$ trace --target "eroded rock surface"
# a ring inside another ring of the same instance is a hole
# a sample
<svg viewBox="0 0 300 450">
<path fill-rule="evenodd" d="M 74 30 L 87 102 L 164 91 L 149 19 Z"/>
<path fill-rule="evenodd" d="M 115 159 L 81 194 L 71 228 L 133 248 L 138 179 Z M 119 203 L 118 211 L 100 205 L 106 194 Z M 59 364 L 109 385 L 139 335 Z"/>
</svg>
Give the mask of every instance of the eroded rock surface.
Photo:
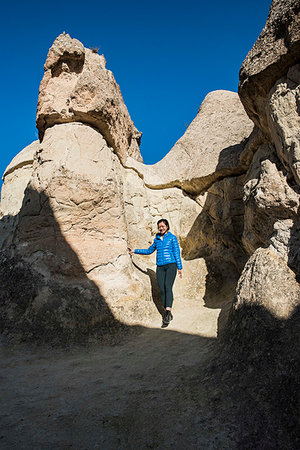
<svg viewBox="0 0 300 450">
<path fill-rule="evenodd" d="M 269 133 L 269 128 L 266 109 L 267 111 L 268 98 L 271 88 L 275 85 L 276 81 L 287 74 L 290 67 L 299 62 L 300 44 L 300 4 L 299 0 L 273 0 L 270 9 L 266 23 L 259 37 L 253 47 L 249 52 L 241 67 L 240 72 L 239 94 L 242 102 L 250 118 L 268 135 Z"/>
<path fill-rule="evenodd" d="M 253 403 L 261 415 L 266 446 L 293 448 L 299 446 L 299 425 L 296 421 L 298 405 L 294 395 L 295 386 L 299 385 L 299 356 L 300 266 L 299 247 L 300 237 L 299 196 L 300 192 L 299 163 L 300 124 L 299 119 L 299 47 L 300 43 L 299 22 L 300 1 L 281 1 L 273 0 L 265 28 L 241 67 L 239 93 L 248 114 L 260 129 L 264 137 L 261 142 L 257 141 L 250 166 L 244 181 L 244 225 L 241 242 L 248 255 L 248 259 L 237 284 L 234 303 L 224 333 L 224 349 L 228 358 L 229 371 L 235 366 L 239 366 L 241 374 L 248 373 L 246 385 L 251 386 L 251 378 L 255 373 L 255 385 L 251 390 L 254 394 Z M 243 433 L 245 442 L 253 442 L 253 426 L 258 431 L 261 425 L 249 417 L 247 434 Z M 268 407 L 261 407 L 267 399 Z M 271 411 L 272 420 L 267 419 Z M 276 434 L 276 442 L 271 436 Z"/>
<path fill-rule="evenodd" d="M 123 100 L 119 87 L 114 78 L 113 73 L 105 68 L 106 62 L 104 56 L 84 47 L 78 40 L 72 38 L 67 34 L 61 34 L 55 41 L 49 51 L 44 68 L 45 72 L 40 88 L 37 111 L 37 127 L 39 131 L 40 139 L 42 139 L 46 129 L 60 123 L 80 122 L 92 125 L 103 135 L 108 143 L 118 155 L 124 163 L 128 155 L 138 160 L 142 161 L 139 149 L 141 135 L 133 124 Z"/>
<path fill-rule="evenodd" d="M 296 185 L 300 186 L 300 146 L 299 141 L 300 131 L 300 119 L 299 115 L 300 99 L 300 64 L 290 67 L 285 76 L 278 80 L 272 88 L 269 95 L 268 114 L 267 114 L 272 142 L 274 142 L 278 156 L 289 174 L 291 171 L 290 180 Z"/>
<path fill-rule="evenodd" d="M 53 327 L 58 330 L 57 335 L 71 340 L 75 338 L 77 326 L 87 336 L 91 334 L 101 336 L 107 328 L 114 329 L 124 323 L 130 325 L 140 324 L 147 325 L 151 317 L 161 309 L 155 275 L 155 255 L 149 258 L 139 256 L 129 257 L 127 245 L 144 248 L 151 244 L 156 230 L 156 221 L 163 216 L 167 218 L 182 245 L 204 205 L 204 198 L 196 196 L 216 181 L 228 175 L 243 174 L 249 165 L 252 150 L 247 138 L 253 128 L 235 93 L 218 91 L 207 96 L 197 116 L 185 134 L 165 158 L 153 168 L 142 164 L 137 144 L 140 136 L 134 127 L 112 73 L 105 70 L 105 58 L 87 49 L 77 40 L 65 34 L 58 37 L 49 51 L 45 65 L 45 74 L 40 87 L 37 116 L 37 123 L 41 138 L 28 168 L 25 189 L 17 194 L 19 207 L 8 214 L 15 226 L 10 231 L 10 240 L 3 241 L 2 250 L 9 260 L 23 261 L 37 283 L 36 292 L 21 315 L 14 318 L 14 311 L 8 320 L 5 299 L 4 317 L 12 334 L 14 320 L 17 328 L 23 330 L 25 339 L 46 336 L 50 340 Z M 204 296 L 207 271 L 206 261 L 198 254 L 183 261 L 185 278 L 175 283 L 178 298 L 193 298 L 197 301 Z M 7 279 L 13 279 L 12 264 L 2 269 Z M 44 333 L 35 334 L 42 313 L 46 318 L 43 322 Z M 98 291 L 99 300 L 94 319 L 92 312 Z M 159 178 L 159 184 L 148 180 L 146 174 Z M 78 292 L 81 299 L 73 303 L 74 292 Z M 12 297 L 13 282 L 8 289 Z M 103 322 L 98 312 L 103 310 Z M 68 311 L 74 318 L 71 322 Z M 230 189 L 235 191 L 234 182 Z M 22 159 L 22 152 L 17 158 Z"/>
<path fill-rule="evenodd" d="M 13 238 L 14 231 L 18 222 L 18 214 L 22 206 L 25 190 L 28 184 L 33 171 L 33 162 L 34 156 L 40 147 L 39 141 L 35 141 L 25 148 L 14 158 L 6 169 L 3 175 L 3 183 L 1 193 L 0 218 L 0 248 L 9 247 Z"/>
<path fill-rule="evenodd" d="M 300 39 L 299 17 L 300 7 L 299 1 L 288 1 L 281 2 L 273 0 L 265 27 L 253 48 L 249 53 L 241 68 L 239 92 L 243 103 L 249 115 L 262 130 L 266 140 L 258 145 L 245 180 L 244 193 L 245 217 L 242 243 L 250 256 L 260 248 L 268 248 L 271 253 L 281 258 L 281 266 L 286 265 L 286 270 L 292 270 L 298 277 L 299 271 L 297 264 L 299 260 L 297 249 L 299 238 L 298 234 L 300 181 L 299 172 L 299 148 L 300 142 L 299 93 L 300 75 L 299 64 L 294 64 L 299 61 Z M 255 262 L 255 273 L 264 273 L 265 265 L 259 257 Z M 278 291 L 278 309 L 281 302 L 280 288 L 281 270 L 278 269 L 277 283 Z M 255 296 L 255 284 L 248 286 L 248 298 Z M 269 298 L 270 305 L 276 302 L 276 291 Z M 262 294 L 257 293 L 258 304 Z M 244 281 L 240 280 L 240 289 Z M 266 287 L 268 282 L 266 275 Z"/>
<path fill-rule="evenodd" d="M 235 309 L 237 310 L 245 305 L 249 306 L 254 305 L 262 308 L 269 312 L 275 318 L 281 320 L 285 320 L 289 319 L 299 305 L 300 289 L 299 283 L 297 282 L 295 273 L 287 265 L 285 259 L 271 250 L 272 249 L 258 248 L 248 261 L 240 278 L 237 288 L 237 300 L 235 304 Z"/>
<path fill-rule="evenodd" d="M 208 94 L 201 105 L 197 115 L 188 128 L 184 135 L 179 139 L 171 150 L 162 160 L 155 164 L 146 166 L 128 157 L 126 163 L 127 167 L 133 167 L 140 175 L 148 187 L 155 188 L 178 187 L 192 195 L 197 195 L 204 192 L 216 181 L 226 176 L 243 173 L 247 167 L 244 160 L 240 159 L 248 138 L 253 128 L 253 124 L 248 118 L 236 93 L 227 91 L 215 91 Z"/>
</svg>

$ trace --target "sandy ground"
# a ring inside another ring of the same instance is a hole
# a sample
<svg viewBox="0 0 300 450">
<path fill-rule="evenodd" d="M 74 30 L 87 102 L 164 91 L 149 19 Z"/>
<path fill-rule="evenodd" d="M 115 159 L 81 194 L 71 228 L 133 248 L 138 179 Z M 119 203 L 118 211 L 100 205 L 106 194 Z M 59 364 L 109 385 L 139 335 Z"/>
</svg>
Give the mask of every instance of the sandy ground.
<svg viewBox="0 0 300 450">
<path fill-rule="evenodd" d="M 0 449 L 142 449 L 146 448 L 173 449 L 235 449 L 232 436 L 232 424 L 221 417 L 216 402 L 220 393 L 218 386 L 211 386 L 204 371 L 215 353 L 217 318 L 220 311 L 205 308 L 201 302 L 182 301 L 174 306 L 174 319 L 168 328 L 160 329 L 161 319 L 157 314 L 149 328 L 144 328 L 136 335 L 128 337 L 120 344 L 114 346 L 106 345 L 68 350 L 44 350 L 1 347 L 1 420 Z"/>
</svg>

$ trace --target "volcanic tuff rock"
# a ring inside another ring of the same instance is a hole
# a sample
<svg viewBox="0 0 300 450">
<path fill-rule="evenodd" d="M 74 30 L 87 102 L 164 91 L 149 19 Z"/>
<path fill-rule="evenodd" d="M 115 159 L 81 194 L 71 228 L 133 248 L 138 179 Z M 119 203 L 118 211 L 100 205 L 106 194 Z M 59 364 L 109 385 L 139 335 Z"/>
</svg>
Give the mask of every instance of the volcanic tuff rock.
<svg viewBox="0 0 300 450">
<path fill-rule="evenodd" d="M 299 112 L 300 80 L 300 65 L 295 63 L 299 61 L 300 39 L 299 15 L 300 9 L 299 1 L 275 1 L 272 4 L 266 25 L 253 48 L 249 53 L 241 68 L 239 92 L 244 105 L 250 117 L 255 113 L 258 119 L 252 118 L 265 134 L 265 141 L 259 144 L 246 177 L 244 190 L 245 222 L 242 243 L 250 256 L 259 247 L 269 248 L 269 254 L 283 259 L 282 266 L 287 265 L 299 276 L 299 252 L 298 248 L 300 175 L 300 138 L 299 134 L 300 124 Z M 278 296 L 281 288 L 280 271 L 275 282 L 278 287 Z M 259 272 L 259 262 L 263 258 L 257 258 L 255 272 Z M 263 262 L 260 268 L 263 273 Z M 270 304 L 275 300 L 270 298 Z M 255 289 L 253 284 L 250 291 Z"/>
<path fill-rule="evenodd" d="M 23 198 L 23 194 L 31 175 L 34 156 L 36 152 L 40 149 L 40 145 L 39 141 L 35 141 L 26 147 L 18 154 L 13 159 L 6 169 L 3 175 L 3 186 L 1 194 L 1 208 L 8 214 L 13 215 L 18 213 L 21 207 L 21 202 Z"/>
<path fill-rule="evenodd" d="M 294 448 L 299 446 L 299 425 L 294 419 L 298 413 L 294 394 L 299 384 L 299 332 L 300 292 L 299 288 L 300 274 L 300 211 L 299 196 L 300 192 L 299 151 L 300 140 L 299 101 L 299 48 L 300 44 L 299 21 L 299 1 L 281 1 L 273 0 L 266 25 L 253 48 L 249 53 L 241 69 L 239 92 L 247 113 L 261 130 L 264 139 L 256 142 L 253 159 L 244 180 L 244 225 L 241 242 L 249 258 L 237 283 L 234 302 L 224 334 L 224 345 L 233 357 L 232 364 L 257 368 L 258 388 L 252 386 L 256 396 L 255 404 L 260 412 L 265 399 L 277 415 L 276 424 L 264 419 L 263 432 L 267 437 L 268 446 L 272 445 L 270 435 L 277 436 L 276 447 L 281 448 Z M 250 432 L 243 438 L 249 443 L 253 440 Z M 276 411 L 277 403 L 281 407 Z"/>
<path fill-rule="evenodd" d="M 289 319 L 299 304 L 300 288 L 299 284 L 296 279 L 295 273 L 288 266 L 285 260 L 270 249 L 262 248 L 258 248 L 254 253 L 246 264 L 237 286 L 237 300 L 234 306 L 235 310 L 241 309 L 244 305 L 255 305 L 263 308 L 272 314 L 272 316 L 278 319 Z"/>
<path fill-rule="evenodd" d="M 131 120 L 118 86 L 111 71 L 105 68 L 106 62 L 104 57 L 85 47 L 77 40 L 64 33 L 57 37 L 49 51 L 44 67 L 45 71 L 40 87 L 37 111 L 37 126 L 40 138 L 42 140 L 46 129 L 56 124 L 74 122 L 80 122 L 92 125 L 103 135 L 108 143 L 118 155 L 121 161 L 125 161 L 128 154 L 136 159 L 142 161 L 139 149 L 141 136 Z"/>
<path fill-rule="evenodd" d="M 259 37 L 253 47 L 249 52 L 241 67 L 240 72 L 239 94 L 246 111 L 251 119 L 268 135 L 269 133 L 269 126 L 267 117 L 268 99 L 271 88 L 275 85 L 276 81 L 287 74 L 290 67 L 291 67 L 299 62 L 300 46 L 300 0 L 273 0 L 270 9 L 266 23 Z"/>
<path fill-rule="evenodd" d="M 222 90 L 209 93 L 205 98 L 196 116 L 184 134 L 175 144 L 168 154 L 160 161 L 153 165 L 146 166 L 128 157 L 125 165 L 135 169 L 143 179 L 147 186 L 153 188 L 178 187 L 192 195 L 197 195 L 204 192 L 216 181 L 225 176 L 243 173 L 248 166 L 240 158 L 248 138 L 254 126 L 247 116 L 236 93 Z"/>
<path fill-rule="evenodd" d="M 164 214 L 173 225 L 172 230 L 183 237 L 202 208 L 178 189 L 167 189 L 162 192 L 148 190 L 134 171 L 125 169 L 99 132 L 84 124 L 73 123 L 56 125 L 46 130 L 43 141 L 36 151 L 30 175 L 26 175 L 19 212 L 11 217 L 15 224 L 2 247 L 4 254 L 2 276 L 7 280 L 2 295 L 3 302 L 2 317 L 6 329 L 15 336 L 21 334 L 21 339 L 40 339 L 54 341 L 75 341 L 105 334 L 121 327 L 120 321 L 130 324 L 146 323 L 156 313 L 151 294 L 157 296 L 154 257 L 148 259 L 146 266 L 142 258 L 131 261 L 127 249 L 128 242 L 137 247 L 144 247 L 150 244 L 153 238 L 153 223 Z M 186 262 L 186 280 L 177 288 L 178 295 L 186 296 L 188 291 L 200 296 L 206 267 L 201 260 Z M 11 299 L 20 298 L 17 286 L 13 283 L 15 263 L 20 273 L 25 270 L 36 281 L 31 300 L 26 297 L 21 307 Z M 188 274 L 194 274 L 192 281 Z"/>
<path fill-rule="evenodd" d="M 9 245 L 15 228 L 18 221 L 18 213 L 22 205 L 24 195 L 24 191 L 28 183 L 32 173 L 32 166 L 35 153 L 39 150 L 40 146 L 39 141 L 35 141 L 25 148 L 14 158 L 6 169 L 3 178 L 3 184 L 1 194 L 0 223 L 0 249 L 4 245 Z"/>
</svg>

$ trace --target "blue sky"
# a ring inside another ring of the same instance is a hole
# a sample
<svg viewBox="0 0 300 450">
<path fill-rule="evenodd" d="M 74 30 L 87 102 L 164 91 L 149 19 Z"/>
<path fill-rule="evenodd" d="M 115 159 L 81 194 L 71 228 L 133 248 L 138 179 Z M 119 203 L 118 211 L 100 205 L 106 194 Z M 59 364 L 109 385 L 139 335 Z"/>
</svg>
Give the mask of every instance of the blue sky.
<svg viewBox="0 0 300 450">
<path fill-rule="evenodd" d="M 112 70 L 119 85 L 131 117 L 138 129 L 143 132 L 141 151 L 145 163 L 150 164 L 160 160 L 172 147 L 195 116 L 201 103 L 208 92 L 218 89 L 237 91 L 240 66 L 265 24 L 271 0 L 230 0 L 226 2 L 218 0 L 211 1 L 191 0 L 181 1 L 157 0 L 125 1 L 82 1 L 54 0 L 47 2 L 32 0 L 11 0 L 1 5 L 0 33 L 2 62 L 1 79 L 1 150 L 0 169 L 1 175 L 14 156 L 27 145 L 37 138 L 35 119 L 39 85 L 43 74 L 43 67 L 49 47 L 60 33 L 65 31 L 88 47 L 100 47 L 99 53 L 105 54 L 108 69 Z"/>
</svg>

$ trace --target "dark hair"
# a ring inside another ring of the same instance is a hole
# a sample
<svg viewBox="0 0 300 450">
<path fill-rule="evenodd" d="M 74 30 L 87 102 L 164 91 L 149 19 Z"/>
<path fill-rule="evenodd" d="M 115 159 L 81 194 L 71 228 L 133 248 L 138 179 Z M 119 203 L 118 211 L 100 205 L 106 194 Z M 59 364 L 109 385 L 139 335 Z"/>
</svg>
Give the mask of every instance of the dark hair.
<svg viewBox="0 0 300 450">
<path fill-rule="evenodd" d="M 160 219 L 157 223 L 157 227 L 159 224 L 159 223 L 163 222 L 167 227 L 168 231 L 170 228 L 168 220 L 164 219 Z"/>
</svg>

